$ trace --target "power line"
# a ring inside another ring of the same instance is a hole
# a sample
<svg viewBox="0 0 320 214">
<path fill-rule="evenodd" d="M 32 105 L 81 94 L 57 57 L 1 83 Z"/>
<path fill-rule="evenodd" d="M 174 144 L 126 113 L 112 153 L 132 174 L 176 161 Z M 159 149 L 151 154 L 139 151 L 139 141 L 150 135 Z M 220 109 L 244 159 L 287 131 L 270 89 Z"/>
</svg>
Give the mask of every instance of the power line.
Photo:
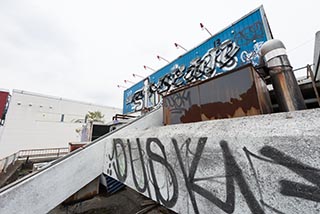
<svg viewBox="0 0 320 214">
<path fill-rule="evenodd" d="M 292 51 L 297 49 L 303 46 L 304 46 L 309 43 L 315 40 L 315 38 L 311 38 L 313 39 L 310 39 L 302 43 L 301 43 L 297 46 L 287 51 L 287 53 L 292 52 Z"/>
</svg>

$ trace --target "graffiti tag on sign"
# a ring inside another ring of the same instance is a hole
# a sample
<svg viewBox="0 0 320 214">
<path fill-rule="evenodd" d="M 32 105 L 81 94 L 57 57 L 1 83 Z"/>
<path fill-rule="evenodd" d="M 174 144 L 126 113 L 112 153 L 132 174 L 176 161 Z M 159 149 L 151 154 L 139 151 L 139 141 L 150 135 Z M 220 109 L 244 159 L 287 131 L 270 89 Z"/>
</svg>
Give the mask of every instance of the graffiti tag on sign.
<svg viewBox="0 0 320 214">
<path fill-rule="evenodd" d="M 172 72 L 165 75 L 158 80 L 158 82 L 149 84 L 147 90 L 148 94 L 142 89 L 137 91 L 131 96 L 127 96 L 126 104 L 133 104 L 135 107 L 135 111 L 141 110 L 144 105 L 144 101 L 155 94 L 160 94 L 162 95 L 169 91 L 179 87 L 183 85 L 191 83 L 196 81 L 203 80 L 210 78 L 216 75 L 216 69 L 219 68 L 225 71 L 233 70 L 237 65 L 239 59 L 235 56 L 239 50 L 239 46 L 234 42 L 230 40 L 226 40 L 217 47 L 208 50 L 208 51 L 204 56 L 195 58 L 190 63 L 189 68 L 184 65 L 176 65 L 172 68 Z"/>
</svg>

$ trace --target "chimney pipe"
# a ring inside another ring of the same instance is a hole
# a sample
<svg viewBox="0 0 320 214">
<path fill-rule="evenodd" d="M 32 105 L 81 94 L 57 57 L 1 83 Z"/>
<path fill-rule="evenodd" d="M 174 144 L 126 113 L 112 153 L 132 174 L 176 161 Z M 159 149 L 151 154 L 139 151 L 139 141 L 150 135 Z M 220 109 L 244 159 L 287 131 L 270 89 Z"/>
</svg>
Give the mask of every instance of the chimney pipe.
<svg viewBox="0 0 320 214">
<path fill-rule="evenodd" d="M 281 111 L 292 111 L 306 109 L 306 106 L 302 94 L 295 77 L 291 66 L 287 56 L 285 46 L 281 41 L 276 39 L 272 39 L 264 43 L 261 49 L 261 56 L 263 57 L 264 63 L 269 73 L 275 93 L 278 104 Z"/>
</svg>

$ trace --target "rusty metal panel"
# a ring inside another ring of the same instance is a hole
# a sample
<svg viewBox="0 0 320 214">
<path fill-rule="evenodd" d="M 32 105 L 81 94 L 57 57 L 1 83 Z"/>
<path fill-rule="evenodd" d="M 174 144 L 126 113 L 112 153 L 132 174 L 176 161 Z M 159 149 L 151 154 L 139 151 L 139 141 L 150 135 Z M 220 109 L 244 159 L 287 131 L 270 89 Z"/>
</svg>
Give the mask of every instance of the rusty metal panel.
<svg viewBox="0 0 320 214">
<path fill-rule="evenodd" d="M 272 104 L 269 92 L 266 84 L 263 80 L 258 74 L 257 72 L 252 72 L 253 75 L 255 79 L 256 89 L 257 91 L 260 108 L 263 114 L 273 113 L 272 112 Z"/>
<path fill-rule="evenodd" d="M 267 113 L 271 113 L 271 104 L 268 92 L 266 86 L 252 66 L 244 66 L 244 67 L 199 83 L 181 89 L 173 92 L 163 97 L 164 120 L 164 124 L 172 124 L 185 123 L 217 119 L 239 117 Z"/>
<path fill-rule="evenodd" d="M 186 88 L 170 95 L 166 97 L 163 101 L 165 106 L 168 108 L 164 108 L 164 117 L 168 119 L 166 124 L 171 124 L 182 123 L 178 121 L 184 121 L 184 118 L 180 118 L 185 115 L 185 112 L 189 109 L 195 109 L 194 114 L 189 116 L 188 118 L 188 122 L 195 122 L 200 120 L 200 111 L 197 112 L 198 109 L 194 108 L 200 104 L 198 88 Z"/>
</svg>

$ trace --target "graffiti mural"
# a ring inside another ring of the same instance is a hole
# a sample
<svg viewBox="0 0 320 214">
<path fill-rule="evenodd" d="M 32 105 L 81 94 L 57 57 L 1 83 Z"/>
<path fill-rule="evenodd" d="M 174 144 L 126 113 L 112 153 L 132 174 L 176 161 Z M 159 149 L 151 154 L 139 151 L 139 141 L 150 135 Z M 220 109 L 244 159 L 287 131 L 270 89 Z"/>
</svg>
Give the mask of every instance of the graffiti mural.
<svg viewBox="0 0 320 214">
<path fill-rule="evenodd" d="M 259 64 L 259 58 L 260 60 L 259 53 L 261 48 L 264 43 L 265 42 L 258 42 L 253 45 L 253 51 L 248 53 L 249 52 L 245 51 L 241 52 L 240 59 L 241 57 L 242 62 L 246 63 L 250 63 L 255 66 L 258 66 Z"/>
<path fill-rule="evenodd" d="M 301 158 L 272 146 L 262 144 L 253 151 L 244 146 L 237 146 L 238 150 L 225 140 L 215 141 L 207 137 L 191 138 L 193 137 L 161 138 L 152 137 L 143 139 L 138 138 L 134 139 L 116 138 L 111 141 L 112 146 L 107 152 L 104 172 L 169 208 L 179 213 L 208 213 L 208 209 L 213 213 L 299 213 L 299 206 L 311 206 L 307 213 L 317 213 L 320 207 L 314 203 L 320 202 L 320 171 L 318 163 L 312 165 L 302 162 Z"/>
<path fill-rule="evenodd" d="M 213 36 L 197 47 L 189 51 L 164 67 L 149 76 L 145 79 L 141 81 L 124 91 L 123 113 L 129 113 L 151 107 L 161 101 L 160 97 L 172 90 L 193 82 L 204 80 L 234 69 L 244 64 L 251 63 L 258 66 L 259 60 L 259 51 L 263 43 L 271 38 L 271 32 L 266 23 L 267 21 L 264 12 L 263 7 L 259 7 L 240 20 L 234 23 L 229 27 Z"/>
</svg>

